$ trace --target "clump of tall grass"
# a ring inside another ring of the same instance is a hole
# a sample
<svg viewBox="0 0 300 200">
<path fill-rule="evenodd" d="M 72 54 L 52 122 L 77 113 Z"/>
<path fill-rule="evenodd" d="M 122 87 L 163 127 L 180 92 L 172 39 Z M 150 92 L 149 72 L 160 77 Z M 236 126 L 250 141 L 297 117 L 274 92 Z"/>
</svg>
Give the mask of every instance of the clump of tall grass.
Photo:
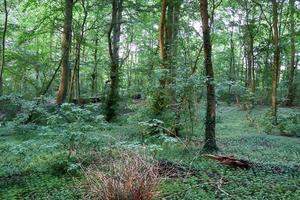
<svg viewBox="0 0 300 200">
<path fill-rule="evenodd" d="M 156 189 L 160 181 L 157 165 L 152 162 L 150 162 L 144 157 L 135 153 L 130 153 L 126 152 L 121 154 L 118 158 L 110 161 L 103 165 L 103 163 L 96 164 L 84 170 L 86 181 L 86 198 L 90 199 L 109 200 L 152 200 L 157 193 Z"/>
</svg>

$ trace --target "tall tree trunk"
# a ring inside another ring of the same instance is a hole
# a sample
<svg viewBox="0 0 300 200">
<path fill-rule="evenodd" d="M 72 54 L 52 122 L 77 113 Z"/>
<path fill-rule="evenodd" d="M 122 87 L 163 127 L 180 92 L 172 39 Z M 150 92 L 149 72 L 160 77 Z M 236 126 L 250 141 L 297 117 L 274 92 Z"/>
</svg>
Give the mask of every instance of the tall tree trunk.
<svg viewBox="0 0 300 200">
<path fill-rule="evenodd" d="M 247 66 L 246 73 L 247 73 L 246 76 L 247 77 L 246 81 L 246 86 L 250 92 L 255 93 L 256 87 L 255 82 L 255 78 L 254 59 L 254 42 L 253 23 L 254 25 L 253 14 L 252 15 L 251 12 L 252 11 L 251 6 L 249 1 L 244 1 L 244 7 L 246 14 L 246 19 L 245 17 L 246 23 L 245 38 L 246 60 L 247 64 L 245 65 Z M 249 17 L 250 13 L 251 14 L 251 18 Z"/>
<path fill-rule="evenodd" d="M 230 61 L 229 78 L 230 83 L 229 84 L 228 99 L 228 103 L 229 105 L 232 101 L 231 89 L 232 85 L 236 80 L 236 76 L 235 61 L 235 48 L 234 44 L 233 35 L 234 31 L 233 30 L 234 26 L 232 26 L 230 41 L 230 47 L 231 51 L 230 58 L 231 56 Z M 238 96 L 235 96 L 235 99 L 238 99 Z"/>
<path fill-rule="evenodd" d="M 272 0 L 272 19 L 273 33 L 273 43 L 274 51 L 273 64 L 272 71 L 273 69 L 272 76 L 272 103 L 271 101 L 272 109 L 273 123 L 276 124 L 277 124 L 277 94 L 278 80 L 280 69 L 280 55 L 279 40 L 278 21 L 278 4 L 277 0 Z"/>
<path fill-rule="evenodd" d="M 80 76 L 79 78 L 80 73 L 81 53 L 81 48 L 84 38 L 85 26 L 88 14 L 87 10 L 86 9 L 85 0 L 82 0 L 82 4 L 84 15 L 83 21 L 81 25 L 79 36 L 76 37 L 75 42 L 76 40 L 75 55 L 75 61 L 72 78 L 70 84 L 69 100 L 70 102 L 73 98 L 77 99 L 77 103 L 79 103 L 80 99 Z"/>
<path fill-rule="evenodd" d="M 247 83 L 248 88 L 253 94 L 255 91 L 255 81 L 254 64 L 254 37 L 253 39 L 251 27 L 252 26 L 248 25 L 249 27 L 248 26 L 247 43 L 247 67 L 248 65 L 247 74 Z"/>
<path fill-rule="evenodd" d="M 119 68 L 120 64 L 119 51 L 120 43 L 121 29 L 123 6 L 123 0 L 113 0 L 112 3 L 112 16 L 111 25 L 108 33 L 108 37 L 109 53 L 111 62 L 110 67 L 110 80 L 111 82 L 106 103 L 106 120 L 109 121 L 116 117 L 116 114 L 119 97 Z"/>
<path fill-rule="evenodd" d="M 56 99 L 56 104 L 61 105 L 66 99 L 68 91 L 68 87 L 70 76 L 69 70 L 70 66 L 69 59 L 70 50 L 72 38 L 72 24 L 73 4 L 73 0 L 65 0 L 64 21 L 64 26 L 61 38 L 62 53 L 61 72 L 61 77 L 60 84 Z"/>
<path fill-rule="evenodd" d="M 167 11 L 167 0 L 162 0 L 161 3 L 161 12 L 159 30 L 159 40 L 160 60 L 161 64 L 160 65 L 162 70 L 163 68 L 163 74 L 160 78 L 159 83 L 160 85 L 155 94 L 153 105 L 152 108 L 153 106 L 154 113 L 159 114 L 165 109 L 167 105 L 167 101 L 165 88 L 167 83 L 167 75 L 166 71 L 168 66 L 166 60 L 167 62 L 167 58 L 166 37 L 166 31 L 167 25 L 166 27 Z"/>
<path fill-rule="evenodd" d="M 167 0 L 162 0 L 161 16 L 160 21 L 159 39 L 160 55 L 161 60 L 164 60 L 166 57 L 165 39 L 166 25 L 166 16 L 167 4 Z"/>
<path fill-rule="evenodd" d="M 290 15 L 290 24 L 291 22 L 290 29 L 290 36 L 291 52 L 290 69 L 288 85 L 288 92 L 286 100 L 286 106 L 292 106 L 295 94 L 294 93 L 294 82 L 296 65 L 295 56 L 296 52 L 295 43 L 295 0 L 289 0 L 289 5 L 291 14 Z"/>
<path fill-rule="evenodd" d="M 215 90 L 213 80 L 214 82 L 214 75 L 212 61 L 212 46 L 211 41 L 209 21 L 208 8 L 208 4 L 207 0 L 200 0 L 200 10 L 202 21 L 203 40 L 204 48 L 204 64 L 206 72 L 207 80 L 207 104 L 205 128 L 205 143 L 203 149 L 206 151 L 213 151 L 217 150 L 217 148 L 215 136 L 215 131 L 216 107 Z"/>
<path fill-rule="evenodd" d="M 2 38 L 2 56 L 0 70 L 0 96 L 4 95 L 3 94 L 3 72 L 5 64 L 5 44 L 7 28 L 8 18 L 8 13 L 7 4 L 6 0 L 4 0 L 4 26 Z"/>
<path fill-rule="evenodd" d="M 160 49 L 161 69 L 163 70 L 163 74 L 160 79 L 160 86 L 156 94 L 154 103 L 153 107 L 156 114 L 160 114 L 164 111 L 168 110 L 175 114 L 175 118 L 171 120 L 173 123 L 171 126 L 171 130 L 174 135 L 178 134 L 179 128 L 179 109 L 176 97 L 176 92 L 175 87 L 170 87 L 171 84 L 175 86 L 176 82 L 177 48 L 177 41 L 179 26 L 180 8 L 182 0 L 161 0 L 161 13 L 159 33 L 159 45 Z"/>
<path fill-rule="evenodd" d="M 159 45 L 160 49 L 161 69 L 163 69 L 163 75 L 160 79 L 160 87 L 157 94 L 154 106 L 155 112 L 159 114 L 175 101 L 175 90 L 171 91 L 167 85 L 171 84 L 175 84 L 176 74 L 176 57 L 177 47 L 176 42 L 178 34 L 179 24 L 179 14 L 180 10 L 181 0 L 172 1 L 170 0 L 162 0 L 161 5 L 161 13 L 159 33 Z"/>
<path fill-rule="evenodd" d="M 99 40 L 97 36 L 95 39 L 94 59 L 94 67 L 93 72 L 91 78 L 92 76 L 92 95 L 95 96 L 97 95 L 97 90 L 98 82 L 97 84 L 98 76 L 98 44 Z"/>
</svg>

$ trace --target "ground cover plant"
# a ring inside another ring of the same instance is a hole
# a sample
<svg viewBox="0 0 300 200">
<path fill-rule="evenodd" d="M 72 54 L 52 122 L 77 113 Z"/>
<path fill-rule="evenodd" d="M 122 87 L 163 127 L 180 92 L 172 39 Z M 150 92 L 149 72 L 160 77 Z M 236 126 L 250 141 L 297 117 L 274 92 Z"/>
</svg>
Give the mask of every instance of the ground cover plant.
<svg viewBox="0 0 300 200">
<path fill-rule="evenodd" d="M 235 169 L 206 158 L 200 151 L 204 141 L 200 138 L 204 135 L 203 126 L 198 128 L 199 135 L 192 135 L 188 138 L 177 138 L 163 134 L 146 136 L 140 133 L 139 121 L 132 121 L 143 107 L 136 108 L 135 112 L 125 113 L 125 118 L 115 123 L 108 125 L 104 122 L 95 124 L 91 121 L 85 122 L 90 126 L 81 133 L 83 127 L 75 126 L 70 129 L 63 123 L 47 124 L 32 128 L 20 127 L 17 131 L 10 130 L 6 127 L 1 129 L 1 199 L 64 199 L 83 199 L 88 197 L 101 200 L 101 188 L 108 189 L 112 177 L 123 178 L 117 172 L 129 175 L 131 170 L 132 175 L 146 164 L 146 159 L 138 156 L 142 155 L 148 157 L 148 170 L 154 170 L 155 190 L 151 191 L 155 199 L 229 199 L 250 198 L 254 196 L 258 199 L 297 199 L 300 193 L 299 182 L 299 152 L 300 142 L 297 137 L 289 137 L 261 132 L 254 126 L 250 127 L 247 121 L 247 112 L 235 106 L 220 105 L 220 122 L 217 124 L 219 155 L 233 155 L 241 159 L 245 159 L 251 162 L 251 170 Z M 263 112 L 267 112 L 268 108 L 261 107 L 253 110 L 252 117 L 257 119 Z M 279 108 L 283 112 L 299 113 L 299 109 Z M 83 109 L 82 114 L 89 111 L 74 105 L 65 105 L 74 109 Z M 129 164 L 133 158 L 142 160 L 133 165 Z M 95 185 L 94 181 L 103 181 Z M 133 185 L 135 178 L 131 176 Z M 55 113 L 50 118 L 57 117 Z M 118 185 L 118 191 L 123 189 Z M 140 180 L 145 182 L 147 187 L 148 181 Z M 133 168 L 126 169 L 129 165 Z M 129 153 L 124 155 L 124 151 Z M 113 190 L 109 192 L 117 193 Z"/>
</svg>

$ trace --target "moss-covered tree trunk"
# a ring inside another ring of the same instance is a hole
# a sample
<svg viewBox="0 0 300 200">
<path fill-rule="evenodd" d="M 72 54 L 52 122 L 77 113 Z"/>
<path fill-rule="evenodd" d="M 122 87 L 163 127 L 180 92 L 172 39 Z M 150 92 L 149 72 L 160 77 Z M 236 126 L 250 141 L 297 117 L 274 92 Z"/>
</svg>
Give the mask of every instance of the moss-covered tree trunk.
<svg viewBox="0 0 300 200">
<path fill-rule="evenodd" d="M 160 22 L 159 41 L 160 53 L 161 63 L 161 67 L 164 71 L 164 74 L 160 80 L 160 85 L 162 89 L 165 89 L 169 84 L 174 83 L 175 78 L 176 74 L 176 59 L 177 45 L 176 43 L 178 35 L 179 23 L 179 14 L 180 10 L 181 0 L 169 1 L 171 0 L 162 0 L 161 17 Z M 160 110 L 158 111 L 163 111 L 170 102 L 164 103 L 160 101 Z M 173 91 L 166 91 L 164 95 L 170 95 Z M 161 97 L 170 101 L 170 96 L 168 97 Z"/>
<path fill-rule="evenodd" d="M 273 123 L 276 124 L 277 124 L 277 91 L 278 83 L 280 68 L 280 54 L 279 39 L 278 20 L 278 4 L 277 0 L 272 0 L 272 17 L 273 37 L 273 45 L 274 51 L 272 73 L 272 99 L 271 103 L 272 107 L 272 111 Z"/>
<path fill-rule="evenodd" d="M 212 46 L 211 41 L 210 30 L 208 10 L 208 4 L 207 0 L 200 0 L 200 10 L 202 22 L 203 39 L 204 49 L 204 64 L 206 72 L 207 82 L 207 108 L 206 112 L 205 131 L 205 141 L 204 148 L 203 146 L 204 151 L 213 151 L 217 150 L 215 135 L 216 112 L 216 101 L 215 96 L 214 79 L 214 75 L 212 61 Z"/>
<path fill-rule="evenodd" d="M 296 52 L 295 43 L 295 5 L 295 0 L 289 0 L 289 5 L 291 14 L 290 15 L 290 43 L 291 47 L 290 68 L 289 78 L 288 85 L 288 92 L 285 104 L 287 105 L 285 106 L 292 106 L 295 95 L 294 92 L 294 82 L 296 65 L 295 56 Z"/>
<path fill-rule="evenodd" d="M 106 102 L 106 106 L 105 110 L 106 120 L 110 121 L 116 117 L 119 97 L 119 68 L 120 64 L 119 51 L 120 44 L 121 28 L 122 19 L 123 5 L 123 0 L 113 0 L 112 3 L 112 18 L 110 28 L 108 34 L 108 40 L 110 60 L 111 61 L 110 66 L 110 86 Z"/>
<path fill-rule="evenodd" d="M 8 15 L 7 2 L 8 1 L 4 0 L 4 24 L 2 38 L 2 53 L 0 69 L 0 96 L 4 95 L 3 94 L 3 73 L 5 62 L 5 44 L 7 28 L 8 19 Z"/>
<path fill-rule="evenodd" d="M 171 112 L 174 117 L 173 119 L 166 119 L 173 122 L 170 124 L 171 132 L 176 135 L 178 134 L 179 125 L 179 109 L 176 94 L 176 83 L 177 49 L 177 42 L 179 26 L 180 7 L 182 0 L 162 0 L 161 5 L 161 13 L 159 35 L 159 39 L 160 55 L 161 63 L 162 75 L 160 79 L 160 86 L 157 91 L 155 95 L 155 99 L 153 107 L 155 113 L 159 115 L 163 112 Z"/>
<path fill-rule="evenodd" d="M 60 106 L 66 99 L 68 91 L 68 87 L 70 78 L 70 74 L 69 72 L 70 68 L 69 57 L 71 45 L 72 37 L 72 22 L 73 4 L 73 0 L 65 0 L 64 17 L 64 26 L 63 31 L 61 37 L 62 56 L 61 69 L 61 77 L 60 82 L 59 89 L 57 93 L 56 102 Z"/>
</svg>

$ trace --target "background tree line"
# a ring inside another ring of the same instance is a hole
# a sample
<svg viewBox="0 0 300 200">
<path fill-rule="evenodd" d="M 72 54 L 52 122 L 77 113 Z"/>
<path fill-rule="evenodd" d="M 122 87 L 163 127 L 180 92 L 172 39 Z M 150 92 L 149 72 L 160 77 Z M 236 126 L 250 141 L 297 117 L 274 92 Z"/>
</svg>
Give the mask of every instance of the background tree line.
<svg viewBox="0 0 300 200">
<path fill-rule="evenodd" d="M 214 129 L 216 117 L 216 100 L 239 105 L 247 110 L 255 105 L 269 105 L 271 109 L 272 123 L 277 124 L 277 105 L 299 105 L 299 74 L 297 68 L 299 61 L 299 45 L 300 3 L 294 0 L 253 1 L 247 0 L 213 0 L 209 1 L 167 0 L 136 1 L 132 0 L 80 0 L 46 1 L 40 0 L 8 1 L 4 0 L 2 5 L 1 36 L 0 95 L 18 93 L 29 99 L 43 95 L 52 97 L 56 96 L 56 103 L 59 105 L 65 102 L 83 103 L 92 99 L 102 101 L 107 121 L 113 120 L 120 111 L 122 102 L 133 97 L 146 99 L 152 115 L 165 121 L 171 134 L 179 135 L 182 127 L 194 127 L 200 119 L 198 115 L 199 104 L 205 96 L 207 104 L 206 124 L 206 140 L 209 148 L 215 148 Z"/>
</svg>

